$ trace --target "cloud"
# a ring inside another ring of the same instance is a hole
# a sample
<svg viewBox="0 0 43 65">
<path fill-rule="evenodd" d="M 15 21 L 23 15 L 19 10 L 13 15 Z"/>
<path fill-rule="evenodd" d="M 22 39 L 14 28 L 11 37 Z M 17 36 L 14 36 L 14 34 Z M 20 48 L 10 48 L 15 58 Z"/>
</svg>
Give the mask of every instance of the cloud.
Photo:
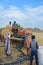
<svg viewBox="0 0 43 65">
<path fill-rule="evenodd" d="M 43 6 L 39 6 L 35 8 L 31 8 L 27 7 L 25 9 L 27 13 L 28 18 L 31 23 L 36 23 L 34 24 L 38 23 L 41 24 L 38 22 L 43 22 L 43 14 L 42 16 L 43 12 Z"/>
<path fill-rule="evenodd" d="M 33 27 L 35 27 L 42 28 L 43 20 L 43 6 L 34 7 L 34 8 L 27 6 L 22 9 L 24 10 L 22 10 L 19 8 L 15 6 L 8 6 L 10 7 L 5 10 L 3 7 L 0 6 L 0 20 L 5 23 L 8 23 L 5 21 L 11 20 L 9 19 L 13 20 L 11 19 L 16 19 L 18 22 L 19 23 L 24 27 L 30 27 L 28 26 Z"/>
<path fill-rule="evenodd" d="M 10 21 L 14 20 L 14 19 L 19 21 L 20 22 L 19 20 L 23 20 L 24 18 L 24 21 L 27 17 L 27 15 L 22 12 L 18 7 L 14 6 L 9 6 L 9 8 L 5 9 L 1 6 L 0 7 L 0 18 L 1 24 L 0 25 L 1 27 L 6 26 L 4 24 L 7 24 L 8 22 L 8 21 L 12 20 Z M 3 24 L 3 26 L 1 25 Z"/>
<path fill-rule="evenodd" d="M 27 17 L 23 12 L 22 13 L 20 9 L 16 7 L 10 6 L 7 10 L 3 10 L 2 8 L 3 14 L 5 17 L 12 17 L 10 18 L 14 17 L 12 18 L 18 18 L 22 19 L 23 18 L 27 18 Z M 1 13 L 2 13 L 2 12 L 1 11 Z"/>
</svg>

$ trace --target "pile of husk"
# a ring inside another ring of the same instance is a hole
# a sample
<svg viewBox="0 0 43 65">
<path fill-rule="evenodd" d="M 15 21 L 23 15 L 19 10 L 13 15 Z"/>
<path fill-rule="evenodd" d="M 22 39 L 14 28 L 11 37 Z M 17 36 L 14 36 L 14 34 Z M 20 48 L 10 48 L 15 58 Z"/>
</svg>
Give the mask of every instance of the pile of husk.
<svg viewBox="0 0 43 65">
<path fill-rule="evenodd" d="M 11 35 L 12 33 L 11 29 L 12 29 L 10 25 L 8 25 L 3 29 L 2 30 L 1 34 L 7 36 L 9 32 Z"/>
</svg>

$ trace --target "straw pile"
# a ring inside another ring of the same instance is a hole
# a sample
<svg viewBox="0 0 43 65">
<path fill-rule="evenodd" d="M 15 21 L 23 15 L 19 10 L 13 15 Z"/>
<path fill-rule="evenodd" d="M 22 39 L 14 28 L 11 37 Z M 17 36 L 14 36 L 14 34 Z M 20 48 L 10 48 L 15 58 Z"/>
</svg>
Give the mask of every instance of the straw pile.
<svg viewBox="0 0 43 65">
<path fill-rule="evenodd" d="M 1 34 L 7 36 L 9 32 L 11 34 L 12 33 L 11 29 L 12 29 L 10 25 L 8 25 L 2 30 Z"/>
</svg>

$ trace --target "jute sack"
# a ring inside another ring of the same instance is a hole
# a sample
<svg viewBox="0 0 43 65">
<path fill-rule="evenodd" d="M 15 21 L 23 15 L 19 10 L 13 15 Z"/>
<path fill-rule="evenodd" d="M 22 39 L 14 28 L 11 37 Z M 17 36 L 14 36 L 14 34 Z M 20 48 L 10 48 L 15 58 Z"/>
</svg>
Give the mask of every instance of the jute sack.
<svg viewBox="0 0 43 65">
<path fill-rule="evenodd" d="M 43 65 L 43 46 L 41 46 L 38 50 L 38 55 L 39 65 Z"/>
</svg>

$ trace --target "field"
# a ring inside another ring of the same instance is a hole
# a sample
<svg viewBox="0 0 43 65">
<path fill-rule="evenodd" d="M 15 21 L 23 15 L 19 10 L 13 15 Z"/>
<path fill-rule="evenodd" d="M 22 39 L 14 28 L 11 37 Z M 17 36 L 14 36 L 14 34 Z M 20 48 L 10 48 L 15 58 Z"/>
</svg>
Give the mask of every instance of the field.
<svg viewBox="0 0 43 65">
<path fill-rule="evenodd" d="M 6 64 L 9 63 L 9 65 L 29 65 L 29 58 L 26 54 L 26 48 L 22 47 L 24 48 L 20 48 L 20 42 L 13 42 L 13 45 L 11 41 L 11 49 L 12 53 L 11 56 L 6 56 L 5 52 L 4 51 L 4 43 L 2 42 L 0 42 L 0 64 L 4 65 L 4 64 L 8 65 Z M 36 37 L 37 41 L 38 39 L 39 46 L 43 46 L 43 32 L 33 32 L 33 33 Z M 35 65 L 34 61 L 33 60 L 33 65 Z"/>
<path fill-rule="evenodd" d="M 37 41 L 38 39 L 39 46 L 43 46 L 43 32 L 33 32 L 33 33 L 36 37 Z"/>
</svg>

